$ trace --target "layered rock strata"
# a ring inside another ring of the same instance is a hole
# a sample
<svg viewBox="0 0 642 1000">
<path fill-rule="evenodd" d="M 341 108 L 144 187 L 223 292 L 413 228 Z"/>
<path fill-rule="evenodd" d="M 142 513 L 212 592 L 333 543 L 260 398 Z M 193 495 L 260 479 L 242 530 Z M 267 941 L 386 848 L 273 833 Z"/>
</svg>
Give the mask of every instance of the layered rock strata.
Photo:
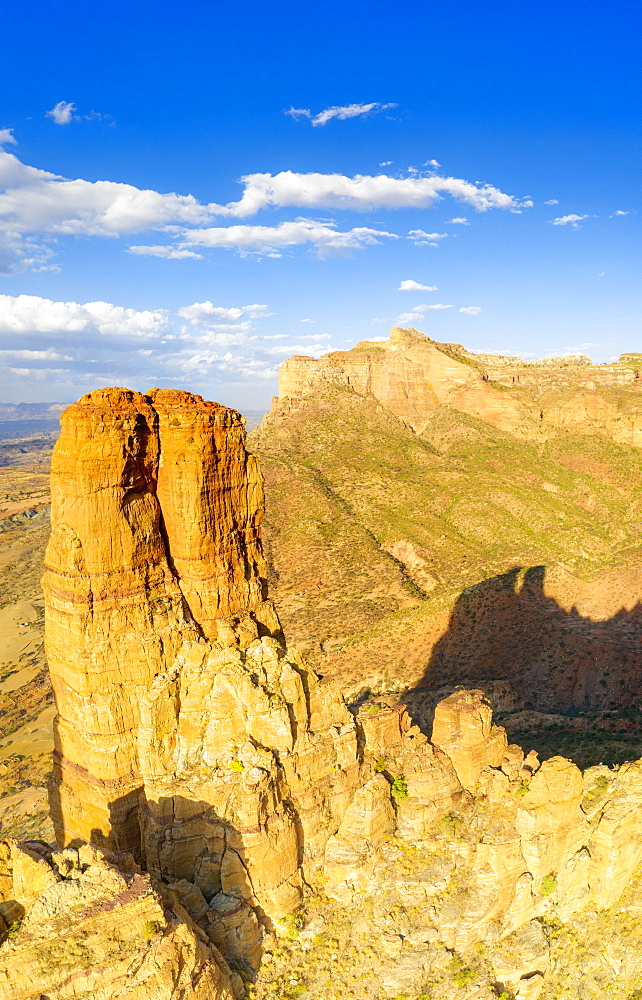
<svg viewBox="0 0 642 1000">
<path fill-rule="evenodd" d="M 265 599 L 264 567 L 258 531 L 264 499 L 255 459 L 244 450 L 243 419 L 236 412 L 185 393 L 154 390 L 147 396 L 120 389 L 91 393 L 65 412 L 52 466 L 52 534 L 45 561 L 46 645 L 57 706 L 55 768 L 51 791 L 52 815 L 61 846 L 90 840 L 144 859 L 149 870 L 170 880 L 187 878 L 212 895 L 218 891 L 245 898 L 276 916 L 291 910 L 300 899 L 301 865 L 314 861 L 331 831 L 334 813 L 358 782 L 354 721 L 338 698 L 321 693 L 316 679 L 284 645 L 273 605 Z M 299 810 L 291 808 L 292 789 L 300 791 Z"/>
<path fill-rule="evenodd" d="M 607 429 L 617 442 L 642 446 L 642 368 L 636 355 L 623 355 L 616 364 L 594 366 L 586 356 L 524 361 L 520 358 L 473 354 L 460 345 L 437 342 L 413 328 L 393 327 L 388 341 L 363 341 L 350 351 L 336 351 L 318 358 L 296 356 L 283 362 L 279 375 L 279 397 L 276 406 L 278 413 L 326 385 L 348 387 L 360 395 L 373 397 L 420 434 L 440 405 L 477 417 L 499 428 L 532 440 L 544 440 L 561 429 L 574 429 L 586 433 L 590 428 Z"/>
<path fill-rule="evenodd" d="M 51 803 L 60 849 L 10 844 L 0 848 L 0 997 L 113 1000 L 149 996 L 170 1000 L 240 996 L 239 973 L 252 980 L 276 935 L 304 925 L 315 898 L 347 915 L 346 973 L 368 980 L 360 996 L 415 996 L 431 981 L 438 997 L 448 968 L 460 985 L 477 975 L 477 998 L 496 995 L 498 986 L 522 1000 L 538 997 L 556 961 L 549 927 L 618 906 L 642 859 L 642 763 L 581 771 L 561 756 L 544 761 L 509 744 L 482 692 L 459 690 L 437 705 L 430 739 L 400 706 L 370 699 L 354 712 L 287 647 L 266 591 L 259 533 L 262 505 L 261 477 L 245 446 L 240 415 L 184 392 L 108 390 L 88 395 L 66 411 L 53 465 L 53 529 L 46 562 L 47 648 L 57 704 L 56 757 Z M 616 983 L 631 985 L 642 971 L 632 964 Z M 328 996 L 327 985 L 310 983 L 310 997 Z"/>
</svg>

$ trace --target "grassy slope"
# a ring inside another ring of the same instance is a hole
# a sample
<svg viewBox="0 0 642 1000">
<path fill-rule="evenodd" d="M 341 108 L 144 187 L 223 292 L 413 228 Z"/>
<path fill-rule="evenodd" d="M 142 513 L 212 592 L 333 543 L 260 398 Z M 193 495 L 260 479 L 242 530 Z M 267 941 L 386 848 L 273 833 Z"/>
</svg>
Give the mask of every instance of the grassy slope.
<svg viewBox="0 0 642 1000">
<path fill-rule="evenodd" d="M 421 438 L 383 407 L 350 391 L 333 388 L 304 401 L 296 409 L 274 413 L 250 439 L 266 475 L 267 512 L 264 530 L 277 601 L 288 636 L 304 647 L 322 673 L 333 673 L 351 690 L 441 686 L 475 680 L 492 692 L 495 681 L 509 681 L 509 699 L 495 698 L 497 708 L 593 712 L 635 706 L 642 659 L 638 651 L 642 622 L 636 603 L 642 592 L 642 451 L 598 435 L 584 437 L 564 432 L 541 444 L 520 440 L 481 421 L 444 408 L 438 410 Z M 575 591 L 586 579 L 609 579 L 593 598 L 593 615 L 572 612 Z"/>
</svg>

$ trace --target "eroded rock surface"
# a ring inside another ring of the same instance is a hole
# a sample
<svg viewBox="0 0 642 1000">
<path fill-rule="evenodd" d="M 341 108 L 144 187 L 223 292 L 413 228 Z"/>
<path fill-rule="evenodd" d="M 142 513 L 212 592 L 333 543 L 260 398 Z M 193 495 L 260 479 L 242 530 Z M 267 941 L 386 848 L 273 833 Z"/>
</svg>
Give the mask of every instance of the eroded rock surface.
<svg viewBox="0 0 642 1000">
<path fill-rule="evenodd" d="M 147 396 L 116 388 L 90 394 L 67 410 L 52 467 L 53 529 L 46 561 L 47 648 L 56 700 L 56 766 L 50 797 L 60 851 L 32 843 L 0 847 L 0 997 L 15 1000 L 227 998 L 242 995 L 242 976 L 256 1000 L 296 992 L 315 1000 L 337 994 L 361 998 L 432 996 L 491 998 L 503 990 L 531 1000 L 560 980 L 560 929 L 606 914 L 637 912 L 642 829 L 638 816 L 642 784 L 641 763 L 586 771 L 560 756 L 543 761 L 509 743 L 481 690 L 458 690 L 436 706 L 432 731 L 423 731 L 399 704 L 368 699 L 355 712 L 287 646 L 266 589 L 259 531 L 262 512 L 262 484 L 255 460 L 245 453 L 242 419 L 237 413 L 185 393 L 154 390 Z M 596 960 L 586 972 L 600 988 L 629 992 L 642 984 L 642 962 L 622 962 L 606 971 Z"/>
</svg>

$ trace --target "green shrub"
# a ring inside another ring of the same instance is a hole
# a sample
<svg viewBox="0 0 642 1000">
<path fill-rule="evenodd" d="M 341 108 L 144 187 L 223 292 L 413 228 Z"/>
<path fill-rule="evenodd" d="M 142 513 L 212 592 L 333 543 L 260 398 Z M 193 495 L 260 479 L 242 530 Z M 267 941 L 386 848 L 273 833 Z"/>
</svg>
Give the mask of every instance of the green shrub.
<svg viewBox="0 0 642 1000">
<path fill-rule="evenodd" d="M 543 880 L 540 887 L 540 894 L 547 896 L 551 895 L 555 890 L 557 886 L 557 880 L 554 874 L 548 874 Z"/>
<path fill-rule="evenodd" d="M 143 927 L 143 934 L 146 939 L 150 940 L 158 934 L 161 929 L 161 924 L 157 921 L 146 921 Z"/>
<path fill-rule="evenodd" d="M 450 963 L 449 970 L 453 983 L 458 986 L 464 986 L 473 983 L 476 977 L 475 971 L 470 966 L 465 966 L 460 958 L 454 955 Z"/>
<path fill-rule="evenodd" d="M 230 770 L 237 772 L 241 772 L 244 770 L 244 766 L 242 762 L 238 760 L 234 760 L 229 764 Z"/>
<path fill-rule="evenodd" d="M 304 927 L 304 920 L 302 914 L 287 914 L 282 921 L 287 930 L 288 937 L 291 939 L 296 939 L 299 935 L 299 931 Z"/>
<path fill-rule="evenodd" d="M 408 791 L 407 784 L 403 776 L 400 775 L 394 778 L 391 789 L 391 795 L 398 801 L 405 799 L 408 795 Z"/>
</svg>

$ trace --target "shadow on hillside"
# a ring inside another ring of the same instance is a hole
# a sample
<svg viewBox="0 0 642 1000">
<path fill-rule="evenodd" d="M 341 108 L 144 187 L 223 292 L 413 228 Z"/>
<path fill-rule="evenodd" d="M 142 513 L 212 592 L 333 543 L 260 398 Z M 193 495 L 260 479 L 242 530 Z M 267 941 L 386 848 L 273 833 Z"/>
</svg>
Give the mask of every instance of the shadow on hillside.
<svg viewBox="0 0 642 1000">
<path fill-rule="evenodd" d="M 458 686 L 481 688 L 490 700 L 497 720 L 507 728 L 511 740 L 542 751 L 546 757 L 558 752 L 585 766 L 595 763 L 617 763 L 642 757 L 642 604 L 629 611 L 624 608 L 608 620 L 596 621 L 583 617 L 574 607 L 569 613 L 544 593 L 545 566 L 536 566 L 524 571 L 518 567 L 465 590 L 453 610 L 448 629 L 434 648 L 422 681 L 403 698 L 413 718 L 430 735 L 434 705 Z"/>
</svg>

